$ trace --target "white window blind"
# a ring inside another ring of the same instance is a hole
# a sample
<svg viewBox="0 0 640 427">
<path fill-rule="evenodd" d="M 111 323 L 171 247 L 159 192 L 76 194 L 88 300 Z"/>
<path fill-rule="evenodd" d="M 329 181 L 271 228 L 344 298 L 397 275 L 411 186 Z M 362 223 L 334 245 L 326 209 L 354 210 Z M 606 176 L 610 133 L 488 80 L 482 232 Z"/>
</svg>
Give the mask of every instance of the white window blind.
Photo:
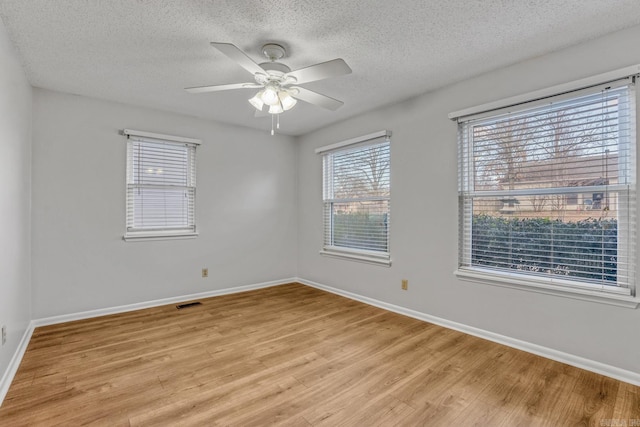
<svg viewBox="0 0 640 427">
<path fill-rule="evenodd" d="M 617 83 L 518 106 L 512 108 L 459 119 L 459 192 L 460 222 L 459 265 L 461 270 L 478 271 L 567 288 L 577 288 L 629 295 L 634 295 L 635 249 L 635 148 L 635 89 L 629 78 Z"/>
<path fill-rule="evenodd" d="M 384 264 L 389 264 L 390 184 L 390 132 L 385 131 L 383 135 L 369 139 L 357 139 L 349 145 L 337 144 L 338 148 L 323 152 L 324 242 L 322 254 L 339 255 L 374 262 L 379 261 Z"/>
<path fill-rule="evenodd" d="M 146 134 L 142 135 L 129 133 L 127 147 L 126 238 L 140 236 L 170 236 L 195 234 L 196 158 L 196 143 L 185 142 L 183 137 L 183 141 L 164 139 L 162 135 Z"/>
</svg>

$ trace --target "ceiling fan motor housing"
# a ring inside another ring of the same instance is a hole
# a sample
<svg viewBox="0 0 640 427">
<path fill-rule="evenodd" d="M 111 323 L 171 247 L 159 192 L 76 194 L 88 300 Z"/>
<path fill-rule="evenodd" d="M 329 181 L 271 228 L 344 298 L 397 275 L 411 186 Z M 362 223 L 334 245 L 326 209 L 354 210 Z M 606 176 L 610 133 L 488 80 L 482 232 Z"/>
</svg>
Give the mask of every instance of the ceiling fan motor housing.
<svg viewBox="0 0 640 427">
<path fill-rule="evenodd" d="M 276 72 L 272 74 L 277 74 L 281 75 L 290 72 L 291 70 L 287 65 L 277 62 L 265 62 L 258 65 L 261 67 L 269 73 Z"/>
</svg>

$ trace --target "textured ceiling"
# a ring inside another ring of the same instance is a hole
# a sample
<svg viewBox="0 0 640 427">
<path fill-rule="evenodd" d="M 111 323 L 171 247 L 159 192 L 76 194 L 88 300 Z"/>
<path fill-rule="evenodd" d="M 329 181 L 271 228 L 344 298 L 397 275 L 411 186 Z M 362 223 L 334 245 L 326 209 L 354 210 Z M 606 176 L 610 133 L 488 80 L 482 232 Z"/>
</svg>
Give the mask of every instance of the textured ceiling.
<svg viewBox="0 0 640 427">
<path fill-rule="evenodd" d="M 385 104 L 393 103 L 456 81 L 640 23 L 640 1 L 636 0 L 327 0 L 208 0 L 0 0 L 0 15 L 21 58 L 27 75 L 33 86 L 176 112 L 266 130 L 271 128 L 269 118 L 256 118 L 247 100 L 255 92 L 248 89 L 195 95 L 184 92 L 183 87 L 252 81 L 250 74 L 209 45 L 210 41 L 234 43 L 257 62 L 263 62 L 259 48 L 266 42 L 279 42 L 287 48 L 289 56 L 281 61 L 295 69 L 341 57 L 353 68 L 353 74 L 303 85 L 308 88 L 344 101 L 345 105 L 335 113 L 301 102 L 292 110 L 281 116 L 281 133 L 299 135 Z"/>
</svg>

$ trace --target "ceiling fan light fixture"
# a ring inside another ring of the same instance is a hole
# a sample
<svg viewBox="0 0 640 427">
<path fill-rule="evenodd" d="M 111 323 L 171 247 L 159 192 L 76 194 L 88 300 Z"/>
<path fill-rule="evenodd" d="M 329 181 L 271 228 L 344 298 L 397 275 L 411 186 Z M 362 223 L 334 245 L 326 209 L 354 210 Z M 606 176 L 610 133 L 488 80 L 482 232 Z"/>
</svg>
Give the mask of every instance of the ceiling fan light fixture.
<svg viewBox="0 0 640 427">
<path fill-rule="evenodd" d="M 292 97 L 287 90 L 283 90 L 278 93 L 282 107 L 284 111 L 288 111 L 289 110 L 295 106 L 297 102 L 297 100 Z"/>
<path fill-rule="evenodd" d="M 270 107 L 268 112 L 270 113 L 268 114 L 279 114 L 284 112 L 284 110 L 280 104 L 279 102 L 278 104 L 272 105 Z"/>
<path fill-rule="evenodd" d="M 263 93 L 263 91 L 259 91 L 256 95 L 248 100 L 251 105 L 255 107 L 258 111 L 262 111 L 264 104 L 264 103 L 261 97 Z"/>
<path fill-rule="evenodd" d="M 275 86 L 270 84 L 266 86 L 264 90 L 262 91 L 261 98 L 264 103 L 270 106 L 275 106 L 273 105 L 279 104 L 278 92 Z"/>
</svg>

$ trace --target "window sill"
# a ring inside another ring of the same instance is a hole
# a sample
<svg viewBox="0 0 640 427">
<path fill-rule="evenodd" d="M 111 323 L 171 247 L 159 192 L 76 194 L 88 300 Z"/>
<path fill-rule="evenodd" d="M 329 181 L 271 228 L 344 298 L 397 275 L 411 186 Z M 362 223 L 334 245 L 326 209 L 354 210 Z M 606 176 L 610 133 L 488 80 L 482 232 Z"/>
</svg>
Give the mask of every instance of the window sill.
<svg viewBox="0 0 640 427">
<path fill-rule="evenodd" d="M 532 280 L 528 280 L 506 274 L 498 274 L 481 270 L 463 269 L 458 269 L 454 273 L 459 279 L 483 284 L 510 288 L 581 300 L 635 309 L 640 305 L 640 298 L 635 297 L 628 295 L 578 288 L 573 288 L 537 282 Z"/>
<path fill-rule="evenodd" d="M 182 239 L 193 239 L 197 237 L 199 233 L 190 233 L 186 232 L 184 233 L 166 234 L 138 233 L 134 234 L 132 233 L 123 235 L 123 240 L 128 242 L 149 241 L 175 240 Z"/>
<path fill-rule="evenodd" d="M 324 256 L 349 260 L 371 264 L 389 267 L 391 266 L 391 260 L 389 255 L 384 255 L 372 254 L 364 252 L 354 251 L 343 251 L 339 250 L 323 249 L 319 253 Z"/>
</svg>

